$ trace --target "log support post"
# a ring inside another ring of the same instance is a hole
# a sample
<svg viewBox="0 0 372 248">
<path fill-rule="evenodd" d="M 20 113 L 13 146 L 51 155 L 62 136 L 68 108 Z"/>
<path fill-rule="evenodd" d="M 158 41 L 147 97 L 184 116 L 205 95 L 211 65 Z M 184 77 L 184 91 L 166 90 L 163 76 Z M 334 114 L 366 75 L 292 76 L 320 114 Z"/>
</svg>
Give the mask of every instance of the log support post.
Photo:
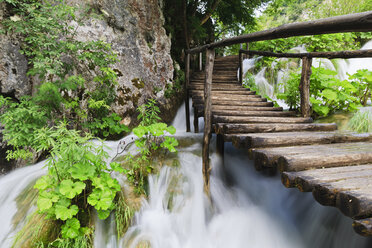
<svg viewBox="0 0 372 248">
<path fill-rule="evenodd" d="M 200 52 L 199 55 L 199 71 L 202 71 L 202 65 L 203 67 L 202 62 L 202 52 Z"/>
<path fill-rule="evenodd" d="M 312 62 L 312 58 L 307 57 L 303 57 L 302 60 L 302 72 L 301 79 L 299 87 L 300 93 L 301 103 L 300 107 L 302 116 L 305 117 L 310 117 L 310 77 L 312 72 L 311 70 Z"/>
<path fill-rule="evenodd" d="M 247 41 L 246 46 L 246 50 L 249 51 L 249 44 Z M 246 58 L 249 59 L 250 57 L 250 55 L 248 54 L 246 54 Z"/>
<path fill-rule="evenodd" d="M 202 154 L 203 174 L 204 184 L 204 188 L 205 192 L 209 195 L 210 185 L 210 175 L 211 167 L 210 169 L 209 148 L 210 140 L 211 136 L 212 116 L 212 100 L 211 96 L 212 86 L 212 80 L 214 63 L 215 53 L 214 49 L 207 49 L 206 56 L 205 74 L 204 91 L 204 121 L 205 123 L 204 130 Z"/>
<path fill-rule="evenodd" d="M 243 83 L 243 53 L 239 51 L 239 82 L 241 86 Z"/>
<path fill-rule="evenodd" d="M 199 125 L 198 120 L 199 116 L 198 109 L 197 107 L 194 107 L 194 131 L 195 133 L 199 133 Z"/>
<path fill-rule="evenodd" d="M 190 118 L 189 99 L 189 92 L 190 74 L 190 55 L 188 52 L 185 57 L 185 84 L 184 88 L 185 94 L 185 106 L 186 124 L 186 132 L 190 132 Z"/>
</svg>

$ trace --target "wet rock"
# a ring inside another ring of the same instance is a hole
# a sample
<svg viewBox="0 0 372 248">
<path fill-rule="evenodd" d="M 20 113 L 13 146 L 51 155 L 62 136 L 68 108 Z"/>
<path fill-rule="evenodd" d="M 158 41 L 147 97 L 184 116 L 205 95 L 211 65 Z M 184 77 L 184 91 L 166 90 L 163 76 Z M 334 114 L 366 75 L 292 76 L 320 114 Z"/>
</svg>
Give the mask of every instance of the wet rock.
<svg viewBox="0 0 372 248">
<path fill-rule="evenodd" d="M 22 96 L 31 94 L 31 85 L 28 78 L 26 74 L 28 66 L 27 60 L 25 56 L 20 53 L 20 46 L 18 41 L 11 38 L 7 36 L 0 34 L 0 92 L 2 95 L 18 99 Z"/>
</svg>

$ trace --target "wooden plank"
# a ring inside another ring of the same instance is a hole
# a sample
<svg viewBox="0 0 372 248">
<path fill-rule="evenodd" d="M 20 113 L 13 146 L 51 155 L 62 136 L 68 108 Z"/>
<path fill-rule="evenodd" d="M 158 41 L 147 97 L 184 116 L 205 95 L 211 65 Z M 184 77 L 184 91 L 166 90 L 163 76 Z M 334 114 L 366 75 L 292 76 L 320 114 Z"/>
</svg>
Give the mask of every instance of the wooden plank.
<svg viewBox="0 0 372 248">
<path fill-rule="evenodd" d="M 299 131 L 333 131 L 337 129 L 337 125 L 333 123 L 327 123 L 323 124 L 317 123 L 311 123 L 307 124 L 217 124 L 216 127 L 217 127 L 216 132 L 223 134 L 246 133 L 252 133 L 275 132 L 289 132 L 294 131 L 292 132 Z"/>
<path fill-rule="evenodd" d="M 354 220 L 353 225 L 354 231 L 363 236 L 372 236 L 372 218 L 364 218 L 366 219 Z"/>
<path fill-rule="evenodd" d="M 214 95 L 211 95 L 213 102 L 228 101 L 262 101 L 266 102 L 268 100 L 258 95 L 218 95 L 212 94 Z M 191 96 L 194 99 L 200 99 L 200 100 L 204 99 L 203 95 L 195 94 Z"/>
<path fill-rule="evenodd" d="M 372 31 L 372 11 L 367 11 L 369 12 L 358 13 L 333 17 L 311 21 L 294 23 L 281 25 L 281 26 L 267 30 L 252 33 L 230 38 L 202 46 L 187 50 L 186 53 L 197 53 L 206 49 L 211 48 L 222 47 L 237 44 L 256 41 L 267 40 L 297 36 L 311 35 L 335 33 L 350 32 L 363 32 Z"/>
<path fill-rule="evenodd" d="M 348 166 L 339 167 L 325 168 L 310 170 L 294 172 L 282 172 L 282 182 L 286 187 L 290 188 L 297 187 L 300 191 L 305 192 L 310 192 L 314 189 L 316 185 L 335 182 L 358 177 L 372 176 L 372 164 L 366 164 L 362 165 Z"/>
<path fill-rule="evenodd" d="M 232 100 L 231 101 L 225 100 L 217 100 L 213 101 L 213 105 L 219 105 L 238 106 L 261 106 L 272 107 L 273 105 L 273 103 L 271 102 L 267 102 L 267 100 L 263 98 L 251 98 L 244 101 L 240 101 Z M 200 98 L 194 98 L 193 96 L 193 104 L 196 105 L 200 105 L 204 104 L 204 100 Z"/>
<path fill-rule="evenodd" d="M 320 203 L 327 206 L 334 206 L 338 208 L 346 215 L 353 218 L 363 218 L 372 216 L 372 164 L 366 164 L 366 165 L 320 169 L 298 172 L 284 172 L 282 176 L 282 180 L 285 186 L 289 187 L 294 186 L 298 187 L 301 191 L 312 191 L 315 199 Z"/>
<path fill-rule="evenodd" d="M 211 93 L 212 85 L 213 67 L 215 55 L 215 51 L 212 49 L 208 49 L 206 53 L 206 67 L 205 71 L 206 75 L 204 93 L 205 104 L 204 107 L 204 123 L 205 121 L 204 130 L 203 142 L 202 153 L 203 174 L 204 184 L 204 190 L 209 196 L 210 184 L 210 168 L 209 149 L 209 145 L 211 136 L 212 116 L 212 102 Z"/>
<path fill-rule="evenodd" d="M 214 115 L 227 116 L 262 116 L 281 117 L 292 117 L 296 115 L 296 113 L 292 111 L 274 111 L 270 110 L 260 111 L 248 111 L 228 110 L 213 110 L 212 108 L 212 112 Z"/>
<path fill-rule="evenodd" d="M 291 146 L 302 145 L 323 144 L 338 143 L 355 142 L 372 141 L 372 133 L 361 133 L 363 134 L 352 132 L 283 132 L 281 133 L 267 133 L 245 134 L 232 134 L 231 140 L 236 147 L 258 148 L 263 147 L 272 147 Z M 282 111 L 277 113 L 283 113 Z"/>
<path fill-rule="evenodd" d="M 246 123 L 312 123 L 313 119 L 312 118 L 292 117 L 271 117 L 243 116 L 230 116 L 214 115 L 213 118 L 213 123 L 241 123 L 239 124 Z"/>
<path fill-rule="evenodd" d="M 312 63 L 312 59 L 310 58 L 305 57 L 303 58 L 302 59 L 302 70 L 301 79 L 299 87 L 300 93 L 300 106 L 302 117 L 310 117 L 310 77 L 312 72 L 311 69 Z"/>
<path fill-rule="evenodd" d="M 235 91 L 213 91 L 212 89 L 212 96 L 240 96 L 255 95 L 256 92 L 254 91 L 245 90 Z M 191 93 L 194 95 L 202 95 L 203 93 L 201 89 L 199 90 L 191 90 Z"/>
<path fill-rule="evenodd" d="M 243 53 L 251 55 L 255 55 L 271 57 L 286 58 L 301 58 L 305 57 L 310 58 L 326 58 L 330 59 L 341 58 L 365 58 L 372 57 L 372 49 L 368 49 L 366 50 L 347 51 L 329 52 L 321 52 L 299 53 L 277 53 L 262 51 L 257 51 L 249 50 L 251 51 L 244 50 L 240 50 L 240 53 Z"/>
<path fill-rule="evenodd" d="M 344 166 L 349 165 L 354 165 L 368 163 L 372 163 L 372 143 L 368 142 L 356 142 L 354 143 L 344 143 L 320 145 L 304 146 L 300 146 L 296 148 L 287 148 L 290 149 L 296 149 L 298 152 L 292 152 L 290 151 L 286 153 L 284 148 L 282 154 L 278 161 L 279 171 L 297 171 L 311 169 L 315 168 Z"/>
</svg>

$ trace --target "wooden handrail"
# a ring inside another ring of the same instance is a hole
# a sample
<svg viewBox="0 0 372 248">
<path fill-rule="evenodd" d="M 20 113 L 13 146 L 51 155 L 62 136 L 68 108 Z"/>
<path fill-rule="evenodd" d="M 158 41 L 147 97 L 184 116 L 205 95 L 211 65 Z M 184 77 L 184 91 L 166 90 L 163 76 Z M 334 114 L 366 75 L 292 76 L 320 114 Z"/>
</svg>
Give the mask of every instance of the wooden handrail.
<svg viewBox="0 0 372 248">
<path fill-rule="evenodd" d="M 301 58 L 305 57 L 310 58 L 326 58 L 330 59 L 341 58 L 345 59 L 346 58 L 361 58 L 372 57 L 372 49 L 364 50 L 349 51 L 329 52 L 320 52 L 298 53 L 278 53 L 262 51 L 246 50 L 242 50 L 242 49 L 238 52 L 251 55 L 255 55 L 271 57 L 288 58 Z"/>
<path fill-rule="evenodd" d="M 333 17 L 304 22 L 300 22 L 288 24 L 285 24 L 275 28 L 263 31 L 256 32 L 222 40 L 191 49 L 185 51 L 187 53 L 196 53 L 201 52 L 209 48 L 210 49 L 248 42 L 268 40 L 298 36 L 336 33 L 349 32 L 365 32 L 372 31 L 372 11 L 352 14 Z"/>
</svg>

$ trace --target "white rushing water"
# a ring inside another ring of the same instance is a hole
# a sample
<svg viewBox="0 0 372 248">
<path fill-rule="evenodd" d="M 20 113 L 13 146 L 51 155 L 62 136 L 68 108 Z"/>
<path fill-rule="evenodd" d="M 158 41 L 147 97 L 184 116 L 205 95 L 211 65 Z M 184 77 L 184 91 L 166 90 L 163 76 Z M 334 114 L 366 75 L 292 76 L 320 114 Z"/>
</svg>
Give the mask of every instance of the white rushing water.
<svg viewBox="0 0 372 248">
<path fill-rule="evenodd" d="M 337 209 L 320 206 L 309 193 L 301 193 L 294 189 L 285 189 L 278 177 L 267 177 L 255 171 L 252 163 L 248 158 L 245 150 L 241 151 L 226 145 L 224 162 L 213 150 L 211 154 L 212 167 L 211 184 L 211 201 L 204 195 L 201 164 L 201 146 L 202 134 L 186 134 L 184 124 L 184 104 L 175 118 L 174 125 L 177 129 L 177 136 L 200 140 L 193 145 L 179 150 L 180 167 L 175 168 L 164 167 L 158 175 L 149 177 L 149 200 L 143 200 L 143 207 L 135 215 L 134 225 L 129 229 L 125 237 L 119 240 L 116 236 L 115 225 L 113 216 L 104 221 L 97 219 L 94 244 L 96 248 L 129 248 L 148 243 L 154 248 L 239 248 L 244 247 L 277 248 L 304 247 L 337 248 L 372 247 L 372 240 L 354 234 L 351 226 L 352 220 L 343 216 Z M 16 233 L 25 222 L 25 218 L 16 218 L 18 209 L 23 208 L 24 213 L 31 213 L 35 207 L 17 205 L 17 197 L 42 175 L 46 173 L 43 162 L 20 169 L 0 177 L 0 248 L 9 248 Z M 343 75 L 372 64 L 367 58 L 341 62 L 337 69 L 342 68 Z M 109 141 L 105 143 L 111 151 L 109 161 L 116 154 L 120 141 Z M 372 40 L 362 48 L 364 49 L 372 48 Z M 126 177 L 118 176 L 119 181 L 123 185 Z M 285 79 L 287 75 L 284 69 L 279 76 Z M 203 131 L 203 123 L 200 117 L 199 129 Z M 133 137 L 126 137 L 124 141 L 129 142 Z M 193 115 L 191 110 L 191 123 L 193 123 Z"/>
</svg>

